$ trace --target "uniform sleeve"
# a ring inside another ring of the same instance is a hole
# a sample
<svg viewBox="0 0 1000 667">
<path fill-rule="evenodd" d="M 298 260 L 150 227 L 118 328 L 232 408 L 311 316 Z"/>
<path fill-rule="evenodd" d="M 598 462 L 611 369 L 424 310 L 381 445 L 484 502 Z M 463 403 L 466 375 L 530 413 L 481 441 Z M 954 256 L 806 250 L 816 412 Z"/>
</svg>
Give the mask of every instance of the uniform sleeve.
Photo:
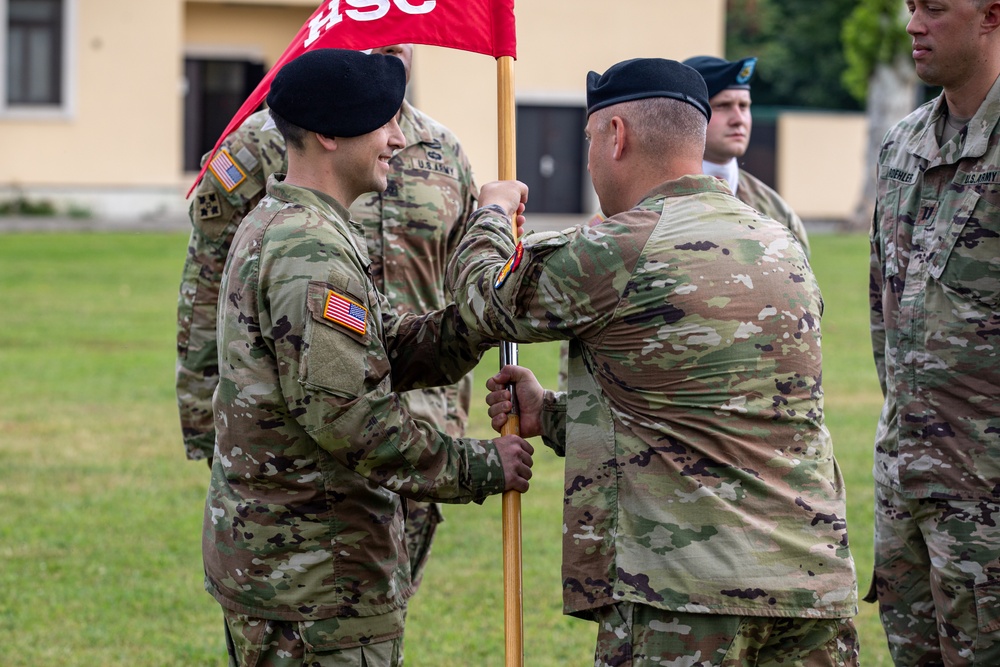
<svg viewBox="0 0 1000 667">
<path fill-rule="evenodd" d="M 810 255 L 810 247 L 807 233 L 804 224 L 798 215 L 794 211 L 789 208 L 788 213 L 788 225 L 790 230 L 803 247 L 807 259 Z"/>
<path fill-rule="evenodd" d="M 215 435 L 212 407 L 212 396 L 218 381 L 218 352 L 216 340 L 218 297 L 224 265 L 236 228 L 251 207 L 249 203 L 236 207 L 219 193 L 214 179 L 209 175 L 203 179 L 191 201 L 189 212 L 192 228 L 183 270 L 177 309 L 177 337 L 176 390 L 183 440 L 188 459 L 202 459 L 213 455 Z"/>
<path fill-rule="evenodd" d="M 471 218 L 467 235 L 449 264 L 448 275 L 463 315 L 472 327 L 491 337 L 522 343 L 578 338 L 595 342 L 613 317 L 638 256 L 620 245 L 622 224 L 610 221 L 595 227 L 579 227 L 564 232 L 527 235 L 519 250 L 513 245 L 509 220 L 492 207 L 478 209 Z"/>
<path fill-rule="evenodd" d="M 879 216 L 879 209 L 876 204 L 870 235 L 870 275 L 869 286 L 870 308 L 870 327 L 874 360 L 881 388 L 885 397 L 887 388 L 885 356 L 886 337 L 882 298 L 884 283 L 884 264 L 881 249 L 878 224 Z"/>
<path fill-rule="evenodd" d="M 564 457 L 566 453 L 567 397 L 566 392 L 554 392 L 550 390 L 546 390 L 543 397 L 542 420 L 542 439 L 544 444 L 550 448 L 560 457 Z"/>
<path fill-rule="evenodd" d="M 331 265 L 328 257 L 306 255 L 313 250 L 277 245 L 262 248 L 260 304 L 269 321 L 260 324 L 272 339 L 279 365 L 279 382 L 287 409 L 301 429 L 344 466 L 383 487 L 408 498 L 456 502 L 479 500 L 504 489 L 503 469 L 494 444 L 487 440 L 452 438 L 411 417 L 391 387 L 389 354 L 379 333 L 380 323 L 371 319 L 379 316 L 380 306 L 360 269 L 347 262 L 335 262 L 335 269 L 322 273 L 314 267 Z M 291 254 L 303 256 L 295 277 L 280 274 L 281 256 Z M 434 337 L 441 328 L 440 316 L 427 318 L 418 335 Z M 340 308 L 347 302 L 366 311 Z M 342 312 L 354 313 L 350 320 Z"/>
<path fill-rule="evenodd" d="M 393 392 L 454 384 L 475 368 L 485 351 L 495 346 L 498 342 L 469 327 L 457 305 L 453 303 L 441 310 L 419 315 L 408 313 L 398 316 L 386 300 L 383 304 L 387 347 L 391 366 Z"/>
</svg>

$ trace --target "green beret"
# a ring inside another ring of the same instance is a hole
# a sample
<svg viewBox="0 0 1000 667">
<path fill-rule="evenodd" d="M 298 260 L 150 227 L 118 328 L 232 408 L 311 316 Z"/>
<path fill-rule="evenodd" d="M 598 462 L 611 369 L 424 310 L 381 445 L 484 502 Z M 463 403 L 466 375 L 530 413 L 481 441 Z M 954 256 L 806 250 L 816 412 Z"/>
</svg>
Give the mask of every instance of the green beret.
<svg viewBox="0 0 1000 667">
<path fill-rule="evenodd" d="M 683 62 L 699 72 L 705 80 L 710 98 L 726 89 L 750 89 L 749 83 L 754 73 L 757 58 L 751 57 L 735 61 L 728 61 L 721 58 L 709 56 L 695 56 Z"/>
<path fill-rule="evenodd" d="M 627 101 L 649 98 L 664 97 L 680 100 L 692 105 L 709 119 L 711 114 L 705 82 L 696 71 L 676 61 L 656 58 L 637 58 L 614 64 L 602 76 L 592 71 L 587 76 L 587 116 L 602 108 Z"/>
<path fill-rule="evenodd" d="M 374 131 L 389 122 L 399 111 L 405 94 L 405 67 L 398 57 L 340 49 L 315 49 L 306 52 L 285 64 L 273 79 L 266 101 L 268 106 L 283 119 L 306 130 L 332 137 L 355 137 Z"/>
</svg>

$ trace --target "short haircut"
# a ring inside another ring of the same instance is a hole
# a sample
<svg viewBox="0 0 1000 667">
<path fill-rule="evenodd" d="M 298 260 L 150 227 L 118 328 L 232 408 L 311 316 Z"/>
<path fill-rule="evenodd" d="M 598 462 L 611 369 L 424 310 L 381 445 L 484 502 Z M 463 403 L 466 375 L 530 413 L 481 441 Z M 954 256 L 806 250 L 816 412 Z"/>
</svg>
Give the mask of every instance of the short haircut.
<svg viewBox="0 0 1000 667">
<path fill-rule="evenodd" d="M 661 159 L 665 153 L 689 153 L 700 158 L 703 154 L 706 140 L 707 120 L 702 112 L 687 102 L 665 97 L 653 97 L 620 103 L 595 112 L 598 130 L 602 131 L 607 128 L 611 118 L 616 115 L 622 118 L 639 139 L 638 149 L 642 154 L 655 159 Z"/>
<path fill-rule="evenodd" d="M 305 148 L 305 138 L 308 131 L 288 121 L 278 114 L 273 109 L 269 109 L 269 113 L 276 127 L 285 140 L 286 146 L 300 151 Z"/>
</svg>

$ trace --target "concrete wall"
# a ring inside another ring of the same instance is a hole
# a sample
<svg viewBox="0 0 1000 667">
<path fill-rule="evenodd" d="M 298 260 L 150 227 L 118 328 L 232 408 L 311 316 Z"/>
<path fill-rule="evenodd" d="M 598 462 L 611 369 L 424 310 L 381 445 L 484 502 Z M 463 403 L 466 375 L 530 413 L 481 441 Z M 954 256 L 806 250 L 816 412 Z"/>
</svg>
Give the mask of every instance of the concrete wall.
<svg viewBox="0 0 1000 667">
<path fill-rule="evenodd" d="M 204 57 L 209 56 L 236 57 L 245 56 L 262 60 L 267 68 L 274 64 L 284 51 L 291 40 L 318 5 L 315 0 L 297 0 L 286 4 L 259 1 L 236 9 L 230 4 L 200 1 L 187 1 L 184 20 L 183 41 L 183 55 Z"/>
<path fill-rule="evenodd" d="M 41 190 L 102 188 L 111 185 L 124 189 L 159 190 L 176 184 L 181 162 L 181 60 L 164 54 L 176 54 L 180 40 L 182 13 L 178 2 L 122 2 L 115 0 L 77 0 L 72 3 L 70 53 L 72 82 L 66 113 L 30 114 L 13 111 L 0 116 L 0 189 L 7 190 L 30 186 Z"/>
<path fill-rule="evenodd" d="M 867 136 L 867 123 L 863 113 L 784 112 L 779 116 L 777 139 L 777 189 L 803 220 L 844 220 L 852 214 L 861 197 L 864 174 L 873 173 L 874 166 L 864 165 Z"/>
</svg>

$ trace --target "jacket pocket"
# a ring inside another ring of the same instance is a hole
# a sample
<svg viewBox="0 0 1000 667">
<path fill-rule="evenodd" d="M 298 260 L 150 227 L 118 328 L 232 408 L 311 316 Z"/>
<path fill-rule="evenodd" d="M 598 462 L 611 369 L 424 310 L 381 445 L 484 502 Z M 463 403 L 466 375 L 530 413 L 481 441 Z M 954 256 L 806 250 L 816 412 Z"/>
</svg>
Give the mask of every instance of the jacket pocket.
<svg viewBox="0 0 1000 667">
<path fill-rule="evenodd" d="M 951 222 L 935 240 L 939 247 L 931 261 L 931 276 L 962 298 L 975 300 L 989 307 L 996 307 L 1000 301 L 1000 209 L 974 191 L 970 191 L 962 201 Z"/>
<path fill-rule="evenodd" d="M 322 389 L 341 397 L 352 398 L 365 394 L 366 368 L 369 362 L 369 345 L 372 335 L 372 314 L 356 283 L 348 278 L 333 275 L 330 283 L 309 281 L 307 295 L 307 309 L 310 315 L 307 320 L 304 334 L 305 342 L 301 357 L 299 380 L 304 384 Z"/>
</svg>

